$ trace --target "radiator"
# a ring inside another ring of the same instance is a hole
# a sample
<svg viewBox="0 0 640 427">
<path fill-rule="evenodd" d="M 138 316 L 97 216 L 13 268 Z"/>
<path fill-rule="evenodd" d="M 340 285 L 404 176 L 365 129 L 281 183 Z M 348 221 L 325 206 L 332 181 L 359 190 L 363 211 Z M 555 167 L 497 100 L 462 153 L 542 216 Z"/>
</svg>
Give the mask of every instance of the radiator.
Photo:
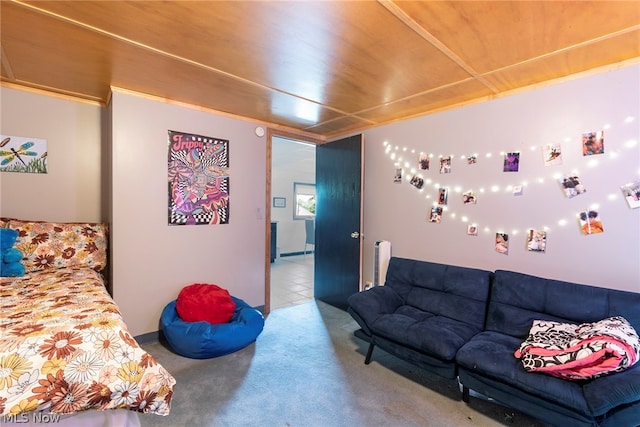
<svg viewBox="0 0 640 427">
<path fill-rule="evenodd" d="M 382 286 L 385 284 L 385 280 L 389 261 L 391 257 L 391 243 L 388 241 L 377 241 L 374 245 L 374 265 L 373 286 Z"/>
</svg>

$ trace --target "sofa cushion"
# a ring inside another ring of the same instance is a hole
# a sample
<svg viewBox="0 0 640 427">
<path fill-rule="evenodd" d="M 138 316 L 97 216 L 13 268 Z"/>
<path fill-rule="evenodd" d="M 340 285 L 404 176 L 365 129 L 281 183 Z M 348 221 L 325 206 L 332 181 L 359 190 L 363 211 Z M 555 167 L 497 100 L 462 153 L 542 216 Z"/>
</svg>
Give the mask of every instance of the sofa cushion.
<svg viewBox="0 0 640 427">
<path fill-rule="evenodd" d="M 385 286 L 393 288 L 404 301 L 404 303 L 435 315 L 442 316 L 468 324 L 479 329 L 483 328 L 485 319 L 486 301 L 488 297 L 492 273 L 484 270 L 392 257 L 389 264 Z"/>
<path fill-rule="evenodd" d="M 581 413 L 590 415 L 590 409 L 583 394 L 581 382 L 568 381 L 550 376 L 546 374 L 528 372 L 523 368 L 519 359 L 515 358 L 513 354 L 520 344 L 520 339 L 500 333 L 489 331 L 485 331 L 476 335 L 457 352 L 456 361 L 461 367 L 505 383 L 537 396 L 571 408 Z"/>
<path fill-rule="evenodd" d="M 638 364 L 624 371 L 595 379 L 586 383 L 583 388 L 585 398 L 594 415 L 598 416 L 606 413 L 610 410 L 625 404 L 637 402 L 640 396 L 640 365 Z"/>
<path fill-rule="evenodd" d="M 637 308 L 640 304 L 640 293 L 633 293 L 549 279 L 503 270 L 497 270 L 494 275 L 485 329 L 521 338 L 526 338 L 534 320 L 548 320 L 560 322 L 580 323 L 595 322 L 608 317 L 617 316 L 624 316 L 636 330 L 640 330 L 640 312 Z"/>
<path fill-rule="evenodd" d="M 406 305 L 400 307 L 395 313 L 381 315 L 369 326 L 375 335 L 379 335 L 395 342 L 448 361 L 454 360 L 457 351 L 463 344 L 481 330 L 460 321 L 442 316 L 438 316 Z"/>
</svg>

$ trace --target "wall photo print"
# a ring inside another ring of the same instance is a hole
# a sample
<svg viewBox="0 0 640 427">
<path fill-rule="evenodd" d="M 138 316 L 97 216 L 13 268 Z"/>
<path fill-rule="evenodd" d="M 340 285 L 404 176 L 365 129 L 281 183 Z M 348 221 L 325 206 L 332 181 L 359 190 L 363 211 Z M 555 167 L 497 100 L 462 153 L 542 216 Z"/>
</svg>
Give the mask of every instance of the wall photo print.
<svg viewBox="0 0 640 427">
<path fill-rule="evenodd" d="M 562 164 L 562 155 L 561 148 L 560 144 L 548 144 L 542 147 L 542 151 L 544 163 L 545 166 L 558 165 Z"/>
<path fill-rule="evenodd" d="M 37 173 L 47 173 L 47 140 L 42 139 L 14 136 L 0 135 L 0 172 Z"/>
<path fill-rule="evenodd" d="M 621 186 L 622 193 L 630 208 L 640 208 L 640 181 L 636 181 L 625 184 Z"/>
<path fill-rule="evenodd" d="M 599 212 L 595 210 L 588 210 L 580 213 L 579 216 L 581 229 L 583 234 L 587 235 L 592 234 L 602 233 L 604 231 L 602 222 L 600 218 Z"/>
<path fill-rule="evenodd" d="M 587 132 L 582 135 L 582 148 L 583 156 L 595 155 L 604 153 L 604 131 L 599 131 L 595 132 Z"/>
<path fill-rule="evenodd" d="M 447 205 L 448 199 L 448 189 L 446 188 L 439 188 L 438 193 L 438 204 L 441 205 Z"/>
<path fill-rule="evenodd" d="M 397 184 L 400 184 L 402 181 L 402 168 L 396 168 L 395 171 L 393 182 Z"/>
<path fill-rule="evenodd" d="M 436 223 L 440 223 L 442 218 L 443 208 L 441 207 L 435 206 L 431 208 L 431 209 L 429 217 L 429 222 Z"/>
<path fill-rule="evenodd" d="M 463 200 L 463 204 L 476 204 L 477 200 L 475 192 L 471 190 L 467 191 L 465 191 L 462 195 Z"/>
<path fill-rule="evenodd" d="M 440 174 L 446 174 L 451 172 L 451 156 L 447 156 L 445 157 L 441 157 L 440 160 Z"/>
<path fill-rule="evenodd" d="M 429 155 L 426 153 L 420 153 L 419 156 L 418 161 L 418 165 L 420 170 L 429 170 L 430 160 Z"/>
<path fill-rule="evenodd" d="M 527 250 L 531 252 L 537 252 L 544 253 L 546 249 L 547 232 L 543 230 L 539 230 L 529 229 L 527 236 Z"/>
<path fill-rule="evenodd" d="M 498 233 L 500 232 L 496 233 L 495 244 L 495 251 L 501 254 L 508 255 L 509 247 L 509 241 L 508 234 L 504 233 Z"/>
<path fill-rule="evenodd" d="M 416 188 L 421 190 L 424 185 L 424 179 L 416 175 L 411 178 L 410 183 Z"/>
<path fill-rule="evenodd" d="M 560 178 L 560 183 L 563 190 L 567 198 L 572 198 L 578 195 L 585 193 L 586 189 L 582 183 L 580 178 L 575 175 L 566 175 Z"/>
<path fill-rule="evenodd" d="M 194 225 L 229 224 L 229 141 L 222 139 L 168 130 L 168 225 Z"/>
<path fill-rule="evenodd" d="M 504 154 L 504 159 L 503 172 L 518 172 L 519 168 L 519 161 L 520 153 L 516 152 L 512 152 Z"/>
</svg>

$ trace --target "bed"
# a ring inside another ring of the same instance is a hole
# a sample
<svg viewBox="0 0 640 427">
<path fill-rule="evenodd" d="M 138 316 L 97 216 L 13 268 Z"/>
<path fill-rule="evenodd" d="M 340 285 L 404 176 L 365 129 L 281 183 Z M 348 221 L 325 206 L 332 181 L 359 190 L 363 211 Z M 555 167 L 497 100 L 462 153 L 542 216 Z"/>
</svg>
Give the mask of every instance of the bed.
<svg viewBox="0 0 640 427">
<path fill-rule="evenodd" d="M 107 291 L 101 271 L 106 266 L 107 230 L 105 224 L 36 222 L 1 218 L 0 227 L 19 230 L 19 236 L 14 246 L 25 254 L 22 260 L 26 273 L 21 277 L 0 277 L 0 424 L 9 423 L 66 422 L 70 425 L 115 425 L 132 426 L 139 425 L 137 414 L 169 415 L 175 382 L 173 376 L 149 354 L 141 348 L 129 332 L 117 306 Z"/>
</svg>

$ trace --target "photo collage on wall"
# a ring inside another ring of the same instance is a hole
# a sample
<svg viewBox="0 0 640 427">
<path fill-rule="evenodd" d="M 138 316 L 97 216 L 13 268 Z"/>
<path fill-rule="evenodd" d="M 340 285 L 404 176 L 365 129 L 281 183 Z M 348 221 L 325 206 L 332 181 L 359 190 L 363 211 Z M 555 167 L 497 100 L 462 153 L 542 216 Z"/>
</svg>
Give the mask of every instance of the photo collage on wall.
<svg viewBox="0 0 640 427">
<path fill-rule="evenodd" d="M 583 156 L 591 156 L 605 153 L 604 130 L 584 132 L 580 136 L 580 150 Z M 436 201 L 427 211 L 427 222 L 439 224 L 443 222 L 443 215 L 449 202 L 449 191 L 448 187 L 436 185 Z M 598 209 L 588 209 L 578 213 L 578 217 L 581 233 L 586 235 L 602 233 L 604 230 Z M 568 200 L 588 192 L 580 176 L 576 173 L 562 174 L 558 181 L 562 192 Z M 525 247 L 527 252 L 545 253 L 547 246 L 547 229 L 531 229 L 527 230 Z M 549 143 L 541 147 L 543 166 L 563 166 L 563 151 L 560 143 Z M 621 185 L 620 189 L 626 202 L 630 208 L 640 208 L 640 181 L 636 180 Z M 520 172 L 521 153 L 517 151 L 508 151 L 503 154 L 502 172 Z M 509 253 L 509 235 L 498 231 L 495 235 L 495 252 L 506 255 Z M 429 171 L 433 155 L 425 152 L 420 152 L 417 157 L 417 171 Z M 452 173 L 452 163 L 453 155 L 439 156 L 439 163 L 438 172 L 443 175 Z M 462 205 L 475 205 L 477 201 L 477 194 L 472 188 L 462 192 Z M 424 188 L 425 180 L 414 168 L 408 181 L 411 185 L 420 190 Z M 478 154 L 468 154 L 459 157 L 464 161 L 466 159 L 468 165 L 474 165 L 478 163 Z M 474 223 L 467 226 L 466 234 L 470 236 L 478 236 L 479 226 Z M 402 183 L 403 168 L 396 166 L 394 179 L 394 183 Z M 514 185 L 510 187 L 514 196 L 521 196 L 525 193 L 522 185 Z"/>
<path fill-rule="evenodd" d="M 230 177 L 229 162 L 229 141 L 222 139 L 174 131 L 168 131 L 168 225 L 198 225 L 229 224 L 229 181 Z"/>
</svg>

